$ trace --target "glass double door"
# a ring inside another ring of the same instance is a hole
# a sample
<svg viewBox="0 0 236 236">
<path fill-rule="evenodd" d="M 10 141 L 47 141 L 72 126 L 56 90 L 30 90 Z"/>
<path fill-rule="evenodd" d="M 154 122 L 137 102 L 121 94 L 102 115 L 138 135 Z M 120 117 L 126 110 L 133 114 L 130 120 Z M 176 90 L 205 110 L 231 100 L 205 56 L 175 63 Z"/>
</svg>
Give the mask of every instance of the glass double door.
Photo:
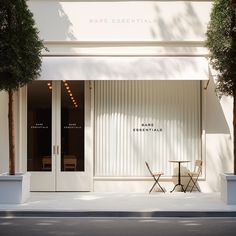
<svg viewBox="0 0 236 236">
<path fill-rule="evenodd" d="M 28 85 L 27 92 L 27 171 L 31 172 L 31 191 L 89 191 L 90 187 L 91 177 L 89 169 L 89 164 L 86 158 L 85 152 L 86 142 L 86 131 L 85 126 L 86 122 L 85 111 L 85 96 L 86 86 L 84 81 L 35 81 Z"/>
</svg>

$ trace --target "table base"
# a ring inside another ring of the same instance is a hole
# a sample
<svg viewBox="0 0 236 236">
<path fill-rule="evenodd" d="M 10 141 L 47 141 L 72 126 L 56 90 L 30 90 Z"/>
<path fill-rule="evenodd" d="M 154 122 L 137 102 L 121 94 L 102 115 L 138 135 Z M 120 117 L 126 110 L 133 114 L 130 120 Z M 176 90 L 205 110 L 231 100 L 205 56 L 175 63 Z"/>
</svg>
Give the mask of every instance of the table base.
<svg viewBox="0 0 236 236">
<path fill-rule="evenodd" d="M 174 187 L 172 191 L 169 191 L 172 193 L 175 189 L 177 186 L 181 186 L 182 193 L 183 191 L 185 194 L 186 191 L 184 189 L 184 185 L 183 185 L 179 183 L 177 183 Z"/>
</svg>

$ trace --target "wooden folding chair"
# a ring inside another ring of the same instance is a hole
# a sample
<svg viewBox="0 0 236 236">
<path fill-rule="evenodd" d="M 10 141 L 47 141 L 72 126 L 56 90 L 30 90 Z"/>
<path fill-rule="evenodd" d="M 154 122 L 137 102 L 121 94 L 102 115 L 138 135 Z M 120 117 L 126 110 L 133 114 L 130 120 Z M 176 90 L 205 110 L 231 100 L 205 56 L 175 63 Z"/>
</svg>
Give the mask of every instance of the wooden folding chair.
<svg viewBox="0 0 236 236">
<path fill-rule="evenodd" d="M 76 171 L 77 165 L 77 160 L 75 155 L 64 155 L 64 171 L 70 170 L 72 171 Z"/>
<path fill-rule="evenodd" d="M 43 156 L 42 159 L 42 170 L 51 170 L 51 156 Z"/>
<path fill-rule="evenodd" d="M 148 163 L 146 161 L 145 163 L 147 167 L 155 182 L 154 183 L 149 192 L 149 195 L 157 184 L 164 193 L 166 192 L 164 190 L 159 183 L 159 178 L 165 173 L 160 172 L 156 173 L 153 173 L 150 168 Z"/>
<path fill-rule="evenodd" d="M 196 187 L 196 188 L 200 193 L 200 190 L 197 185 L 197 182 L 199 177 L 202 170 L 202 160 L 196 160 L 195 163 L 194 171 L 193 172 L 189 172 L 188 175 L 190 178 L 188 184 L 186 185 L 185 192 L 189 186 L 190 187 L 191 187 L 190 192 L 192 192 L 193 188 Z M 190 184 L 192 181 L 193 185 L 192 186 Z"/>
</svg>

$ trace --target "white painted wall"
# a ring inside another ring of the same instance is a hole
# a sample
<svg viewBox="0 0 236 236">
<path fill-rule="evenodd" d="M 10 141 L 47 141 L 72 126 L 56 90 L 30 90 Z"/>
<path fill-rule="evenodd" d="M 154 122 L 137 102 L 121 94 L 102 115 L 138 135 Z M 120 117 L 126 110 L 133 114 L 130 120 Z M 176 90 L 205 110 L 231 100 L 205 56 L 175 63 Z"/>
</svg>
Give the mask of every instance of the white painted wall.
<svg viewBox="0 0 236 236">
<path fill-rule="evenodd" d="M 205 129 L 206 135 L 206 184 L 203 188 L 207 191 L 219 191 L 220 183 L 220 178 L 219 174 L 223 172 L 233 172 L 233 146 L 232 139 L 233 135 L 232 130 L 233 132 L 233 99 L 230 97 L 222 97 L 220 100 L 217 96 L 215 90 L 215 82 L 213 78 L 211 78 L 208 88 L 206 92 L 206 130 Z"/>
<path fill-rule="evenodd" d="M 40 35 L 44 40 L 81 41 L 173 41 L 200 41 L 204 40 L 207 23 L 209 19 L 209 13 L 211 5 L 211 1 L 123 1 L 59 1 L 56 0 L 52 1 L 31 0 L 28 3 L 33 13 L 40 31 Z"/>
<path fill-rule="evenodd" d="M 185 165 L 185 171 L 194 169 L 195 160 L 201 159 L 201 118 L 200 81 L 95 81 L 95 137 L 95 157 L 94 162 L 95 176 L 120 177 L 141 177 L 150 176 L 145 164 L 146 160 L 153 171 L 161 171 L 165 173 L 165 176 L 172 176 L 173 172 L 177 173 L 177 165 L 170 163 L 169 160 L 187 160 L 191 162 Z"/>
<path fill-rule="evenodd" d="M 203 120 L 203 133 L 205 133 L 203 140 L 203 167 L 205 175 L 200 179 L 199 184 L 201 191 L 206 192 L 219 191 L 220 187 L 220 173 L 225 172 L 233 172 L 232 137 L 233 128 L 232 123 L 233 118 L 232 109 L 233 102 L 231 97 L 226 97 L 218 98 L 215 91 L 215 80 L 211 77 L 207 90 L 203 90 L 202 102 L 203 108 L 202 112 Z M 105 191 L 105 188 L 112 192 L 121 191 L 127 192 L 131 191 L 136 192 L 147 192 L 152 184 L 152 179 L 144 178 L 123 178 L 123 182 L 121 178 L 107 178 L 95 177 L 94 186 L 95 191 Z M 162 177 L 161 182 L 162 186 L 168 191 L 172 189 L 174 183 L 176 183 L 176 178 Z M 187 179 L 183 177 L 183 182 L 186 183 Z"/>
<path fill-rule="evenodd" d="M 115 55 L 206 55 L 207 51 L 204 46 L 205 33 L 211 7 L 211 1 L 116 1 L 102 1 L 96 0 L 92 1 L 46 0 L 29 0 L 28 4 L 33 13 L 40 32 L 40 34 L 50 52 L 43 52 L 47 55 Z"/>
</svg>

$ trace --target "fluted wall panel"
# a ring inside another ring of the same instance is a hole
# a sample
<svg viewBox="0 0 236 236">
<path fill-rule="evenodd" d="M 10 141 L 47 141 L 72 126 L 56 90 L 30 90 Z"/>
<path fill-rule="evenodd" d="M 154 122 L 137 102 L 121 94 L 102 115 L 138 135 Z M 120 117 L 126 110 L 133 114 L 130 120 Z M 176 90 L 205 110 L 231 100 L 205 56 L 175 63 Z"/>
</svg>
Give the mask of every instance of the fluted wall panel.
<svg viewBox="0 0 236 236">
<path fill-rule="evenodd" d="M 188 160 L 191 162 L 185 166 L 191 170 L 194 164 L 194 160 L 201 158 L 201 124 L 200 81 L 95 81 L 95 176 L 144 176 L 148 175 L 145 163 L 147 160 L 153 170 L 161 170 L 165 172 L 165 175 L 172 175 L 175 165 L 170 163 L 169 160 Z"/>
</svg>

